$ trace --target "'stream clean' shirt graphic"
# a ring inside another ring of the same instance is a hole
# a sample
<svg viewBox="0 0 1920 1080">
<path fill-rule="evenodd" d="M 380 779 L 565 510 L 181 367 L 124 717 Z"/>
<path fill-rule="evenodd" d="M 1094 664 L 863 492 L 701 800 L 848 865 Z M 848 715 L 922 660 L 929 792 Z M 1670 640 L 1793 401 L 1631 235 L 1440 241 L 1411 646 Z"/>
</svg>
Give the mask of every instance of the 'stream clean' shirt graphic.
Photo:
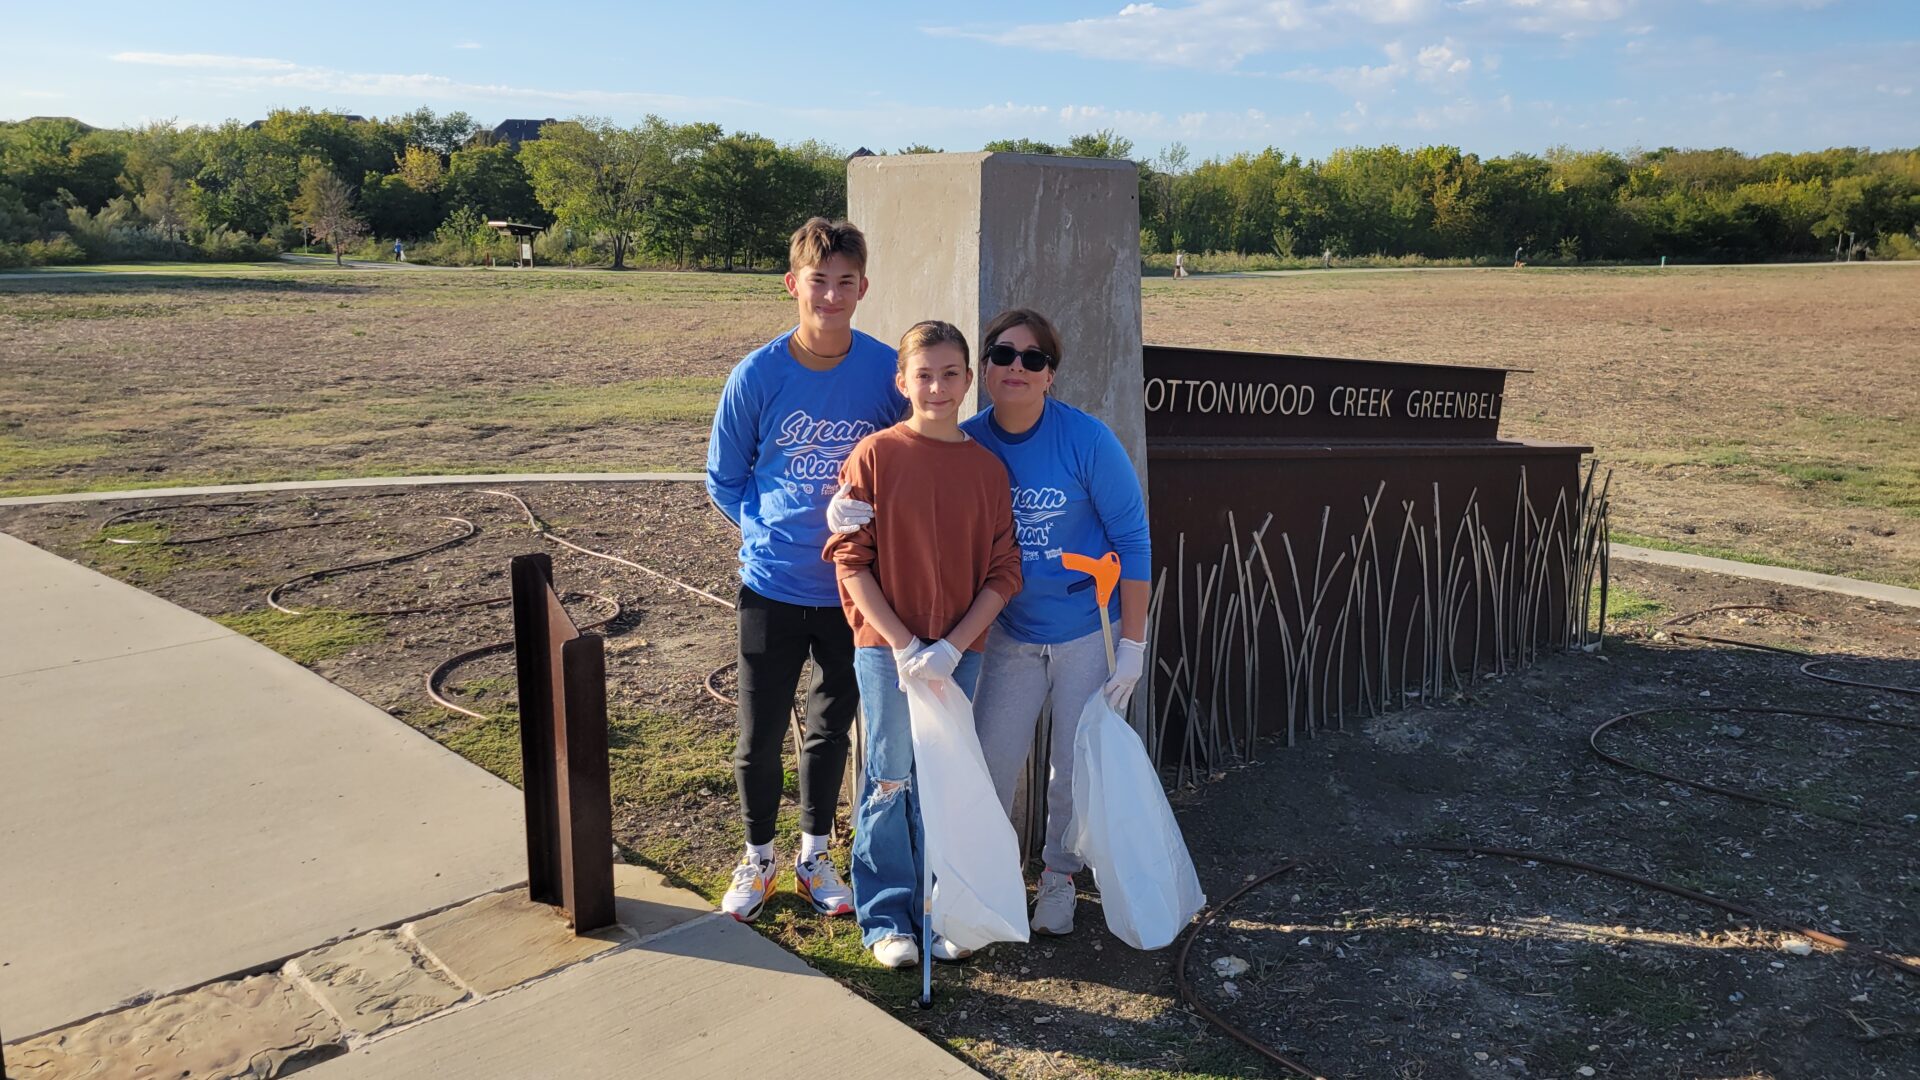
<svg viewBox="0 0 1920 1080">
<path fill-rule="evenodd" d="M 859 441 L 877 430 L 876 425 L 863 420 L 819 420 L 802 410 L 794 410 L 779 422 L 775 446 L 785 458 L 784 483 L 789 492 L 799 491 L 810 495 L 835 489 L 840 467 Z"/>
<path fill-rule="evenodd" d="M 893 349 L 857 330 L 847 356 L 828 371 L 809 370 L 792 357 L 786 333 L 744 358 L 730 373 L 717 410 L 708 447 L 707 487 L 714 504 L 741 528 L 741 583 L 762 596 L 793 605 L 840 608 L 833 566 L 820 555 L 828 535 L 824 509 L 838 485 L 838 469 L 861 440 L 899 420 L 907 404 L 895 387 L 896 357 Z"/>
<path fill-rule="evenodd" d="M 1068 495 L 1064 490 L 1054 487 L 1029 488 L 1016 486 L 1011 493 L 1017 543 L 1022 547 L 1026 560 L 1037 558 L 1039 553 L 1032 549 L 1044 549 L 1050 544 L 1054 521 L 1067 513 Z"/>
</svg>

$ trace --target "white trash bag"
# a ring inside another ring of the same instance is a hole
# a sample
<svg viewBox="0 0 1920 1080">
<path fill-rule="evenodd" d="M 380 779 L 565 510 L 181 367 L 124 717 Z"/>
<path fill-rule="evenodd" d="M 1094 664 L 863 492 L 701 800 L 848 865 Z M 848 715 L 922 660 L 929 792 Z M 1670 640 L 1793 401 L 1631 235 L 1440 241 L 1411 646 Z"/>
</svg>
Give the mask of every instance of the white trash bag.
<svg viewBox="0 0 1920 1080">
<path fill-rule="evenodd" d="M 1082 710 L 1074 742 L 1073 781 L 1073 825 L 1067 843 L 1093 871 L 1108 928 L 1114 935 L 1138 950 L 1156 950 L 1172 943 L 1206 901 L 1179 828 L 1140 737 L 1097 691 Z"/>
<path fill-rule="evenodd" d="M 1026 893 L 1014 829 L 1002 809 L 980 747 L 968 699 L 950 679 L 935 683 L 910 677 L 904 681 L 910 712 L 915 775 L 929 867 L 934 878 L 931 929 L 963 949 L 978 949 L 997 941 L 1028 941 Z"/>
</svg>

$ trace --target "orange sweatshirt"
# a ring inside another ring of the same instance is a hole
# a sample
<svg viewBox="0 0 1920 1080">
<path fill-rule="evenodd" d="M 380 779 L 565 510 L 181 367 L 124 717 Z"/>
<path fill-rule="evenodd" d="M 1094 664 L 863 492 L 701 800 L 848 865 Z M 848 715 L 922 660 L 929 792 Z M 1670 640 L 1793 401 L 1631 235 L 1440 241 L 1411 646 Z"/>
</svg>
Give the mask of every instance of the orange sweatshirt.
<svg viewBox="0 0 1920 1080">
<path fill-rule="evenodd" d="M 945 636 L 964 615 L 982 589 L 992 589 L 1008 600 L 1021 589 L 1020 550 L 1015 541 L 1009 475 L 996 456 L 971 440 L 953 443 L 930 439 L 899 424 L 864 438 L 845 460 L 838 475 L 850 497 L 872 503 L 876 511 L 872 523 L 852 534 L 830 536 L 822 556 L 835 563 L 841 598 L 858 647 L 889 646 L 879 632 L 868 624 L 847 593 L 846 580 L 864 569 L 872 572 L 889 604 L 910 632 L 929 644 Z M 985 635 L 965 647 L 974 652 L 984 648 Z"/>
</svg>

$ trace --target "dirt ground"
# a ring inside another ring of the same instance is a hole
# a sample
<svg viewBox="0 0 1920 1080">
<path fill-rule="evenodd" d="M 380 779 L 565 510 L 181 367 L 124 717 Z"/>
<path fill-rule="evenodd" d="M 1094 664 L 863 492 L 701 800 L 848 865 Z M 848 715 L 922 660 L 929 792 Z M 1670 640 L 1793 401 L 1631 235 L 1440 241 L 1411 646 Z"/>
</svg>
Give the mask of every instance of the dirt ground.
<svg viewBox="0 0 1920 1080">
<path fill-rule="evenodd" d="M 1186 971 L 1202 1001 L 1261 1041 L 1331 1077 L 1895 1078 L 1920 1076 L 1920 978 L 1887 969 L 1701 905 L 1551 865 L 1405 849 L 1411 843 L 1492 845 L 1580 860 L 1705 892 L 1920 963 L 1920 731 L 1849 722 L 1683 711 L 1697 705 L 1812 709 L 1920 726 L 1920 697 L 1823 684 L 1798 673 L 1799 658 L 1688 642 L 1660 625 L 1673 615 L 1727 603 L 1773 604 L 1798 614 L 1714 614 L 1693 629 L 1847 659 L 1832 670 L 1920 687 L 1920 611 L 1616 561 L 1613 632 L 1600 653 L 1563 655 L 1445 702 L 1359 720 L 1290 748 L 1266 743 L 1261 759 L 1173 797 L 1204 887 L 1215 902 L 1288 859 L 1303 864 L 1242 898 L 1196 940 Z M 485 719 L 463 718 L 428 701 L 423 679 L 443 658 L 509 635 L 504 608 L 373 619 L 349 612 L 460 601 L 504 593 L 509 555 L 550 550 L 560 587 L 617 598 L 622 614 L 608 627 L 617 838 L 632 856 L 714 896 L 740 840 L 731 776 L 732 713 L 704 685 L 733 651 L 730 611 L 640 573 L 543 544 L 511 500 L 466 488 L 245 497 L 246 507 L 141 513 L 109 535 L 178 540 L 285 524 L 341 523 L 187 546 L 109 545 L 99 530 L 110 516 L 146 503 L 0 508 L 0 528 L 243 628 L 486 767 L 516 780 L 511 669 L 503 655 L 455 670 L 449 690 Z M 933 1012 L 912 1009 L 916 978 L 874 968 L 849 922 L 818 920 L 786 892 L 759 924 L 770 935 L 992 1076 L 1216 1077 L 1282 1075 L 1177 1000 L 1169 952 L 1134 953 L 1104 930 L 1097 895 L 1086 883 L 1074 936 L 993 948 L 965 965 L 941 968 Z M 516 488 L 559 533 L 731 599 L 734 541 L 694 485 L 527 485 Z M 1672 708 L 1604 735 L 1607 750 L 1655 769 L 1782 798 L 1799 810 L 1759 807 L 1604 764 L 1586 748 L 1591 729 L 1621 711 Z M 268 588 L 312 570 L 426 546 L 464 531 L 446 516 L 468 519 L 480 532 L 450 549 L 395 566 L 302 584 L 283 595 L 304 617 L 263 615 Z M 794 807 L 783 812 L 782 849 L 792 846 Z M 1866 829 L 1833 817 L 1872 817 L 1886 827 Z"/>
<path fill-rule="evenodd" d="M 776 279 L 759 275 L 288 271 L 223 276 L 0 277 L 0 494 L 341 475 L 499 471 L 696 469 L 713 401 L 731 363 L 787 324 L 792 312 Z M 1614 473 L 1614 524 L 1623 539 L 1773 561 L 1907 585 L 1920 582 L 1920 267 L 1885 265 L 1734 269 L 1465 271 L 1146 279 L 1142 289 L 1148 342 L 1524 368 L 1510 379 L 1502 431 L 1509 436 L 1590 443 Z"/>
</svg>

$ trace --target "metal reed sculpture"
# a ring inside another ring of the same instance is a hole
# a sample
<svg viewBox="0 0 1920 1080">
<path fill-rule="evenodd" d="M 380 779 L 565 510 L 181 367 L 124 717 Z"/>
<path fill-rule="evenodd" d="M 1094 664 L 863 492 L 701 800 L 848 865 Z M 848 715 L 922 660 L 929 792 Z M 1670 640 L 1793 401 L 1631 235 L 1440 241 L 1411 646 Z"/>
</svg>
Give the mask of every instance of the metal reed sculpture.
<svg viewBox="0 0 1920 1080">
<path fill-rule="evenodd" d="M 1402 500 L 1397 517 L 1384 504 L 1385 482 L 1363 500 L 1364 524 L 1342 544 L 1327 535 L 1331 508 L 1323 508 L 1317 536 L 1303 544 L 1287 533 L 1271 535 L 1272 515 L 1245 534 L 1229 512 L 1227 538 L 1214 557 L 1195 556 L 1182 532 L 1176 556 L 1155 581 L 1149 618 L 1151 665 L 1132 715 L 1163 773 L 1174 786 L 1190 785 L 1224 764 L 1253 761 L 1260 736 L 1277 733 L 1287 746 L 1319 730 L 1343 728 L 1350 710 L 1370 717 L 1417 699 L 1424 704 L 1530 665 L 1544 649 L 1596 649 L 1602 636 L 1608 577 L 1607 525 L 1609 476 L 1591 464 L 1578 491 L 1563 488 L 1543 514 L 1530 496 L 1523 466 L 1509 530 L 1501 537 L 1488 528 L 1476 489 L 1451 519 L 1443 514 L 1439 484 L 1432 485 L 1431 500 Z"/>
</svg>

